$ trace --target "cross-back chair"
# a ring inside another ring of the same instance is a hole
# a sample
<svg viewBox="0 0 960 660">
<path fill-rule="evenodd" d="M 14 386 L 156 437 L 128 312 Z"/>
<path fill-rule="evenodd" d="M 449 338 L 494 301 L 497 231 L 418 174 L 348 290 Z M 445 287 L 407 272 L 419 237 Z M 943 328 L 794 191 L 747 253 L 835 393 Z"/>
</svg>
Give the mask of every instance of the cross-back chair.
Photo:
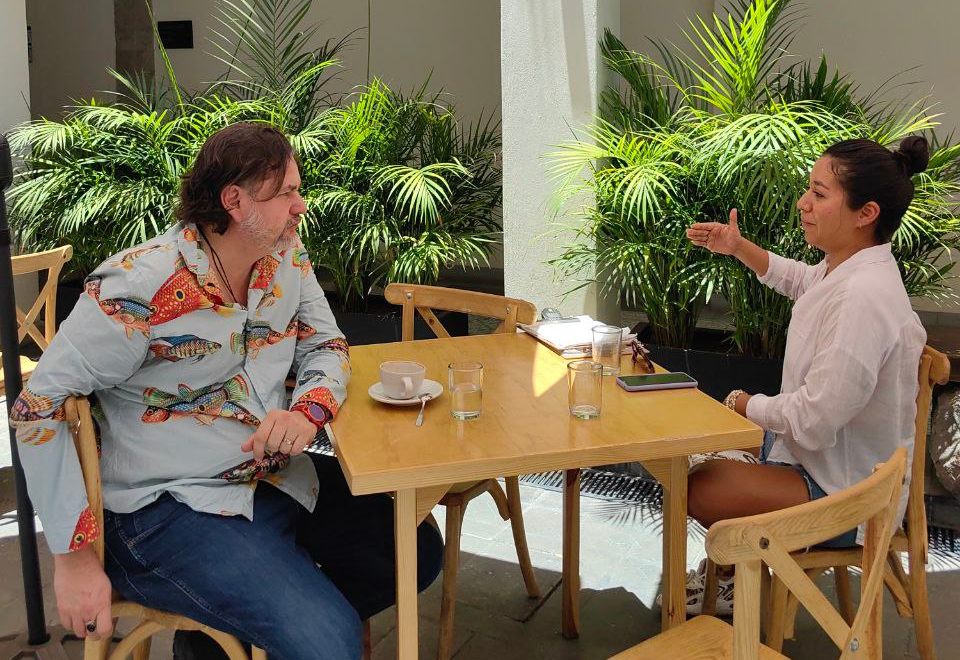
<svg viewBox="0 0 960 660">
<path fill-rule="evenodd" d="M 760 642 L 763 565 L 771 567 L 790 593 L 802 603 L 839 649 L 841 660 L 882 657 L 882 588 L 886 563 L 906 469 L 906 450 L 901 447 L 868 478 L 849 488 L 822 499 L 777 511 L 718 522 L 707 533 L 707 553 L 716 564 L 736 566 L 733 626 L 715 617 L 701 615 L 615 656 L 614 660 L 632 660 L 674 658 L 753 660 L 786 657 Z M 793 553 L 838 535 L 864 522 L 866 526 L 860 608 L 849 622 L 836 610 L 805 571 Z"/>
<path fill-rule="evenodd" d="M 25 313 L 19 303 L 16 308 L 18 331 L 18 343 L 29 338 L 44 352 L 56 333 L 56 295 L 61 271 L 64 265 L 72 258 L 73 246 L 67 245 L 46 251 L 16 256 L 12 258 L 12 270 L 14 276 L 26 275 L 46 271 L 46 282 Z M 26 382 L 38 363 L 28 357 L 20 356 L 20 367 L 22 378 Z M 1 363 L 0 366 L 0 395 L 5 391 L 5 379 Z M 41 310 L 44 312 L 44 328 L 42 333 L 36 325 Z"/>
<path fill-rule="evenodd" d="M 946 384 L 950 373 L 950 364 L 946 355 L 926 345 L 922 353 L 918 371 L 919 384 L 913 453 L 910 469 L 911 478 L 905 524 L 897 529 L 892 540 L 885 569 L 885 583 L 893 598 L 900 616 L 914 619 L 917 647 L 922 660 L 934 660 L 935 651 L 926 580 L 926 566 L 928 558 L 928 538 L 924 496 L 927 433 L 934 384 Z M 834 572 L 838 602 L 846 620 L 852 620 L 853 607 L 848 566 L 863 566 L 863 547 L 837 549 L 813 549 L 797 556 L 797 561 L 810 576 L 817 576 L 831 568 Z M 780 581 L 774 578 L 772 585 L 772 611 L 767 642 L 773 649 L 781 648 L 784 637 L 792 638 L 797 605 L 796 599 L 790 597 Z M 910 572 L 904 572 L 901 556 L 906 553 Z"/>
</svg>

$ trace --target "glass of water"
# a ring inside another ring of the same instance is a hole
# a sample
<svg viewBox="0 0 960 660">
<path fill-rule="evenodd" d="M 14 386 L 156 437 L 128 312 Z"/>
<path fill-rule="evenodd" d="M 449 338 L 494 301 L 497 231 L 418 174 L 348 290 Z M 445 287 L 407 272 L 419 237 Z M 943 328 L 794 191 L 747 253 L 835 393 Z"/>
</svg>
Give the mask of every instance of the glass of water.
<svg viewBox="0 0 960 660">
<path fill-rule="evenodd" d="M 590 419 L 599 417 L 601 411 L 603 366 L 599 363 L 588 360 L 576 360 L 568 364 L 568 398 L 570 413 L 574 416 L 581 419 Z"/>
<path fill-rule="evenodd" d="M 603 375 L 616 375 L 620 373 L 620 365 L 622 349 L 622 328 L 609 325 L 602 325 L 592 328 L 592 361 L 602 364 Z"/>
<path fill-rule="evenodd" d="M 481 362 L 455 362 L 448 365 L 448 382 L 451 399 L 451 413 L 454 418 L 460 420 L 466 420 L 478 418 L 481 412 L 482 396 L 483 366 Z"/>
</svg>

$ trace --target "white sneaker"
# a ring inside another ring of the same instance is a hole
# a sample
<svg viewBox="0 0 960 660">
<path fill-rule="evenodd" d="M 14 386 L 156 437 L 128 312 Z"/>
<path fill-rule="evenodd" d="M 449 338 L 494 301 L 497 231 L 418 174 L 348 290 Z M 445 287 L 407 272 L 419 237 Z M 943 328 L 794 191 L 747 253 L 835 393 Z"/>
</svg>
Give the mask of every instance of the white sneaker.
<svg viewBox="0 0 960 660">
<path fill-rule="evenodd" d="M 705 585 L 706 559 L 700 562 L 698 569 L 688 571 L 686 583 L 686 612 L 688 616 L 696 616 L 702 613 Z M 732 616 L 734 597 L 734 579 L 731 575 L 725 578 L 721 576 L 718 580 L 718 590 L 715 609 L 716 616 Z M 662 594 L 658 594 L 656 598 L 656 604 L 662 608 Z"/>
</svg>

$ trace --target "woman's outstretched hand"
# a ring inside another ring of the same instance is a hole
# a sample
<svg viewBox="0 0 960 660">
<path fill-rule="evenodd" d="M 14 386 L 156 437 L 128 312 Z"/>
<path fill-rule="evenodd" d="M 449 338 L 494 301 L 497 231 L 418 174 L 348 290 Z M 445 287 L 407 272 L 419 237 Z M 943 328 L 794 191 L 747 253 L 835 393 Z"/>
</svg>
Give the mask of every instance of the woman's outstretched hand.
<svg viewBox="0 0 960 660">
<path fill-rule="evenodd" d="M 741 245 L 741 235 L 737 223 L 737 209 L 730 210 L 729 219 L 729 224 L 723 224 L 718 222 L 696 223 L 687 229 L 686 233 L 689 240 L 697 246 L 704 247 L 714 253 L 726 255 L 733 255 Z"/>
</svg>

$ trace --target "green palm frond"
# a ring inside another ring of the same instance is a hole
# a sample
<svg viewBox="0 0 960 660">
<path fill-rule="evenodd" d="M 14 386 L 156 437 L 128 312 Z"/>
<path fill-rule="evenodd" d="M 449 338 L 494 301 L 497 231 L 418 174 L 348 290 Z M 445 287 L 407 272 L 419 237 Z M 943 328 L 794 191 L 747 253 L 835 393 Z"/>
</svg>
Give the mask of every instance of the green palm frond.
<svg viewBox="0 0 960 660">
<path fill-rule="evenodd" d="M 633 51 L 608 32 L 599 43 L 606 65 L 619 79 L 602 93 L 598 118 L 547 155 L 548 173 L 556 187 L 550 211 L 567 210 L 571 218 L 555 225 L 566 247 L 550 264 L 573 289 L 593 283 L 646 313 L 656 342 L 688 347 L 701 305 L 716 292 L 726 297 L 735 329 L 731 339 L 744 354 L 782 357 L 792 302 L 759 282 L 741 263 L 691 247 L 684 234 L 693 221 L 725 220 L 730 207 L 738 207 L 741 232 L 762 247 L 809 264 L 822 257 L 805 243 L 796 208 L 813 164 L 829 146 L 844 139 L 869 137 L 891 147 L 908 134 L 925 133 L 933 146 L 928 170 L 915 177 L 916 195 L 892 243 L 910 296 L 948 296 L 954 257 L 960 247 L 960 146 L 932 134 L 938 118 L 927 101 L 887 100 L 895 75 L 866 97 L 849 77 L 830 68 L 825 56 L 814 63 L 792 59 L 789 50 L 803 15 L 786 0 L 734 0 L 730 14 L 691 21 L 685 32 L 687 48 L 652 40 L 657 62 L 648 54 Z"/>
</svg>

